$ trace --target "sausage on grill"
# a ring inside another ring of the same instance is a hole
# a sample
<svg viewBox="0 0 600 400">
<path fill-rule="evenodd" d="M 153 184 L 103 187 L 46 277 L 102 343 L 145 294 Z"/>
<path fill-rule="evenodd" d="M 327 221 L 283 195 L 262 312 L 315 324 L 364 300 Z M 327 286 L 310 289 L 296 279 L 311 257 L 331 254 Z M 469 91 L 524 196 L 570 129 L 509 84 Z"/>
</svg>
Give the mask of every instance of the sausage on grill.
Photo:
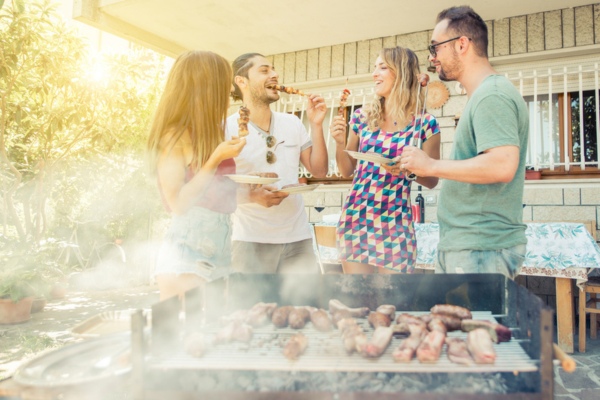
<svg viewBox="0 0 600 400">
<path fill-rule="evenodd" d="M 370 311 L 368 307 L 351 308 L 344 304 L 340 301 L 336 299 L 331 299 L 329 302 L 329 311 L 332 315 L 336 312 L 343 310 L 348 311 L 352 317 L 359 318 L 366 317 Z"/>
<path fill-rule="evenodd" d="M 432 307 L 430 311 L 433 314 L 444 314 L 454 316 L 460 319 L 472 319 L 472 315 L 470 311 L 466 308 L 460 306 L 445 304 L 439 304 Z"/>
<path fill-rule="evenodd" d="M 306 349 L 308 345 L 308 340 L 306 336 L 301 333 L 297 333 L 290 338 L 284 347 L 283 352 L 285 357 L 291 360 L 296 360 L 299 356 L 303 354 Z"/>
<path fill-rule="evenodd" d="M 271 315 L 271 320 L 274 326 L 278 328 L 282 328 L 287 327 L 288 323 L 288 317 L 290 313 L 294 308 L 294 306 L 288 306 L 284 306 L 276 308 L 273 312 L 272 317 Z"/>
<path fill-rule="evenodd" d="M 313 325 L 318 331 L 326 332 L 332 330 L 333 326 L 332 322 L 328 315 L 326 311 L 322 309 L 317 310 L 310 313 L 310 319 Z"/>
</svg>

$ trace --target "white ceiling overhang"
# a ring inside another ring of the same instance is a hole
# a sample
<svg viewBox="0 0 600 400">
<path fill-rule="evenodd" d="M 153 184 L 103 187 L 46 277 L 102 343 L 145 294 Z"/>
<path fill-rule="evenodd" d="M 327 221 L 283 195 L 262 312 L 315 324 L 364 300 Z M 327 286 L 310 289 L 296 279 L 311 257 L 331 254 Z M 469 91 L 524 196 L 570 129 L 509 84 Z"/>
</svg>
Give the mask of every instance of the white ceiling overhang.
<svg viewBox="0 0 600 400">
<path fill-rule="evenodd" d="M 74 0 L 73 18 L 126 39 L 173 57 L 188 49 L 212 50 L 231 60 L 244 52 L 258 52 L 269 55 L 291 52 L 408 33 L 430 30 L 434 27 L 437 13 L 443 9 L 461 3 L 454 0 L 423 0 L 417 1 L 389 0 L 210 0 Z M 486 21 L 596 3 L 591 0 L 474 0 L 469 3 Z"/>
</svg>

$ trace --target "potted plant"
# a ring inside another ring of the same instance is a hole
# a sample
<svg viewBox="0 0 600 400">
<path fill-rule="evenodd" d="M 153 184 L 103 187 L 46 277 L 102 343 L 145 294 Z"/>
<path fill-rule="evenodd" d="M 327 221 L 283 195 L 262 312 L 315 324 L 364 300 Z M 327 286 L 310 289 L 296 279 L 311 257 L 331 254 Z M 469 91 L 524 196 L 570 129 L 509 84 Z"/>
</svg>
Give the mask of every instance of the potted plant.
<svg viewBox="0 0 600 400">
<path fill-rule="evenodd" d="M 10 265 L 5 265 L 4 269 L 0 273 L 0 324 L 11 324 L 24 322 L 30 320 L 31 309 L 34 297 L 34 288 L 31 284 L 33 276 L 32 272 L 26 268 L 14 268 Z"/>
<path fill-rule="evenodd" d="M 53 262 L 44 259 L 44 254 L 39 252 L 31 251 L 26 254 L 19 252 L 12 253 L 8 252 L 0 255 L 0 262 L 2 266 L 0 270 L 0 324 L 8 324 L 24 322 L 30 319 L 33 303 L 37 299 L 33 311 L 41 311 L 45 305 L 45 300 L 50 293 L 54 284 L 62 275 L 62 271 L 55 266 Z"/>
<path fill-rule="evenodd" d="M 535 170 L 534 167 L 527 166 L 525 172 L 525 180 L 540 180 L 541 178 L 541 171 L 539 170 Z"/>
</svg>

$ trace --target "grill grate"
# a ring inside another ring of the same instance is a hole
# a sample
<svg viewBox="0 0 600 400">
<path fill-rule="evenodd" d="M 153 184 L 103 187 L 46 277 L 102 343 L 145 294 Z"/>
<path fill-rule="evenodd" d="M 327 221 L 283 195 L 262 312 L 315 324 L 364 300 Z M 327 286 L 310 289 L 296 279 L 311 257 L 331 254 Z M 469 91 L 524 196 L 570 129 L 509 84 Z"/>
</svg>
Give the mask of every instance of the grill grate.
<svg viewBox="0 0 600 400">
<path fill-rule="evenodd" d="M 271 325 L 254 330 L 254 335 L 250 344 L 233 343 L 217 345 L 209 349 L 203 357 L 195 358 L 188 355 L 181 349 L 172 353 L 167 357 L 151 357 L 147 363 L 147 368 L 157 370 L 171 369 L 259 371 L 296 371 L 317 372 L 321 371 L 340 372 L 389 372 L 398 373 L 402 372 L 419 373 L 467 373 L 508 372 L 517 373 L 538 371 L 539 360 L 530 359 L 517 340 L 493 345 L 498 355 L 495 364 L 469 366 L 452 363 L 447 357 L 445 345 L 439 360 L 434 363 L 421 363 L 415 359 L 408 363 L 395 363 L 391 355 L 393 351 L 403 339 L 394 337 L 390 345 L 382 356 L 376 359 L 367 359 L 357 354 L 347 355 L 343 348 L 342 341 L 337 330 L 325 333 L 316 331 L 309 322 L 301 332 L 308 337 L 308 346 L 305 353 L 296 361 L 287 360 L 282 353 L 283 346 L 289 337 L 299 332 L 290 328 L 276 329 Z M 490 311 L 475 311 L 472 318 L 497 322 Z M 213 325 L 203 329 L 209 338 L 219 329 Z M 373 330 L 365 320 L 361 320 L 363 328 L 369 337 Z M 459 337 L 466 338 L 466 332 L 448 332 L 448 337 Z M 410 312 L 415 316 L 426 312 Z"/>
</svg>

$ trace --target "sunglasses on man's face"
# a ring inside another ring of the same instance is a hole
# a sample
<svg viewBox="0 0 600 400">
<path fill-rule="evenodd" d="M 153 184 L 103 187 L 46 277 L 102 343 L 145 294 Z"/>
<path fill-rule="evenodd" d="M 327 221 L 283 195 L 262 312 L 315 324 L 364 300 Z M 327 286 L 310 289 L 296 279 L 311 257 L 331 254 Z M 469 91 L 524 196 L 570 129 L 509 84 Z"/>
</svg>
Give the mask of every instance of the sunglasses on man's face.
<svg viewBox="0 0 600 400">
<path fill-rule="evenodd" d="M 429 51 L 431 55 L 431 56 L 435 58 L 437 55 L 437 51 L 436 47 L 441 45 L 444 44 L 460 39 L 462 36 L 457 36 L 459 37 L 452 38 L 445 41 L 439 42 L 440 43 L 430 44 L 428 47 Z M 466 38 L 469 40 L 471 40 L 471 38 Z"/>
</svg>

